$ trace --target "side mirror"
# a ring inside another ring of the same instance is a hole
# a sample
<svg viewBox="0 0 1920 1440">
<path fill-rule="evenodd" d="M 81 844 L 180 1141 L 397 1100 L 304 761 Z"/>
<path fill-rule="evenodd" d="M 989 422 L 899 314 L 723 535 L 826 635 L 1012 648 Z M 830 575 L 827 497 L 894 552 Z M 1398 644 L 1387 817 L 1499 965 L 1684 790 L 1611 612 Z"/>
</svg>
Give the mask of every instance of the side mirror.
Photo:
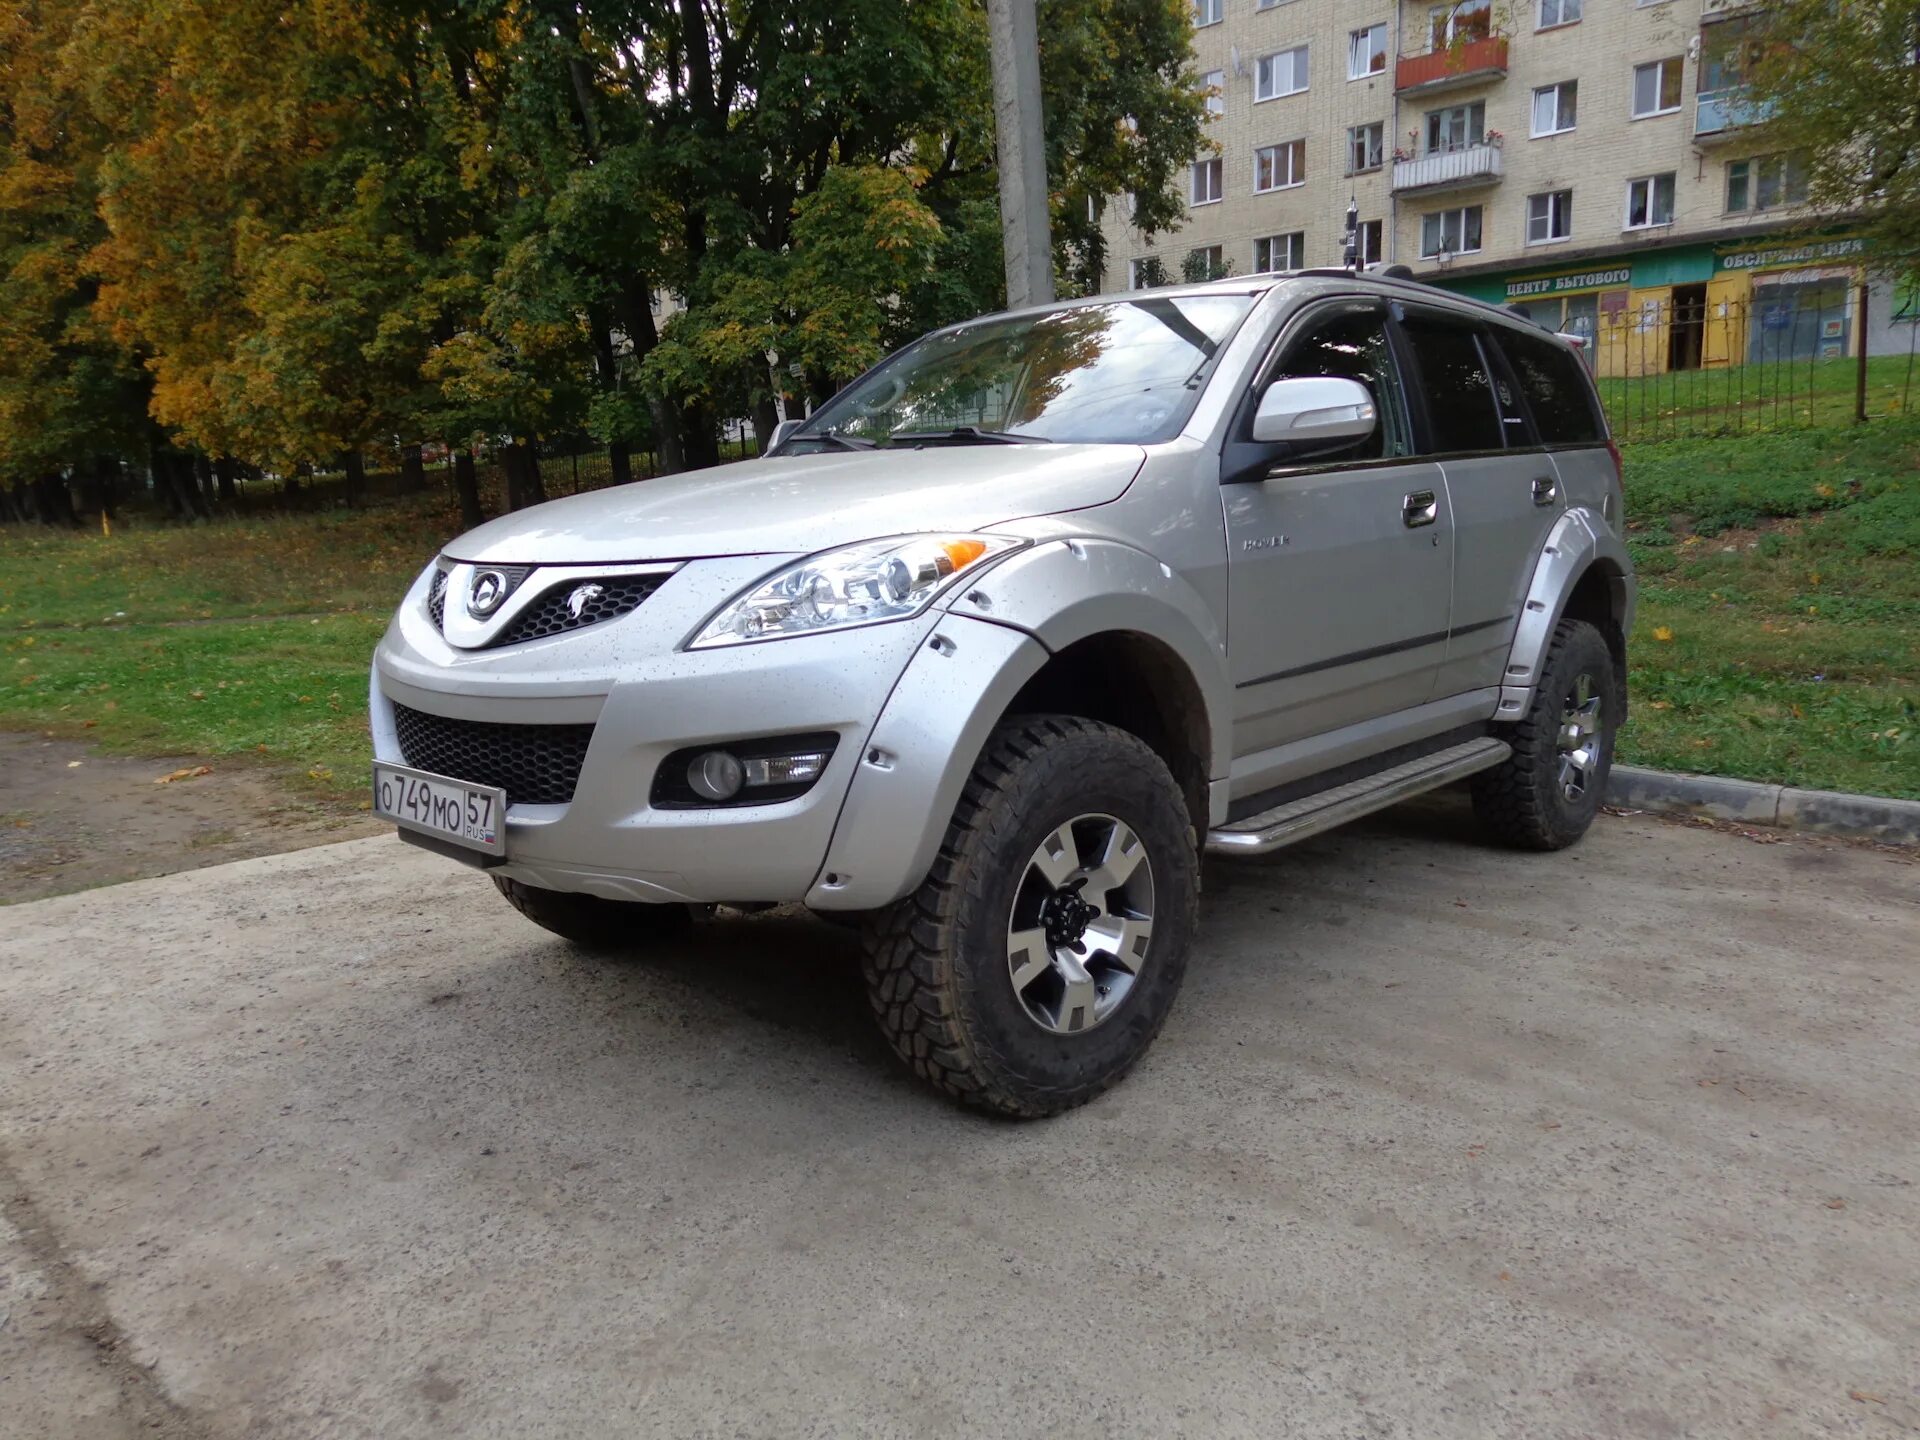
<svg viewBox="0 0 1920 1440">
<path fill-rule="evenodd" d="M 773 430 L 768 449 L 768 454 L 778 447 L 805 423 L 805 419 L 789 419 L 778 422 Z"/>
<path fill-rule="evenodd" d="M 1377 411 L 1371 394 L 1364 384 L 1346 377 L 1292 377 L 1273 381 L 1261 396 L 1253 423 L 1253 440 L 1264 442 L 1285 442 L 1311 445 L 1366 439 L 1377 427 Z"/>
</svg>

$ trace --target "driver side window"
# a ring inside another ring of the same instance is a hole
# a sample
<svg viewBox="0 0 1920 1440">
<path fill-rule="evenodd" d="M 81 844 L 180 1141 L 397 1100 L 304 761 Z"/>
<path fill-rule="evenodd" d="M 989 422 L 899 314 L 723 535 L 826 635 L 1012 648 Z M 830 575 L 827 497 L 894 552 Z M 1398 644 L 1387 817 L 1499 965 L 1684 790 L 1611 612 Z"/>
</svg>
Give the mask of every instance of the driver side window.
<svg viewBox="0 0 1920 1440">
<path fill-rule="evenodd" d="M 1410 455 L 1412 448 L 1404 401 L 1397 381 L 1383 313 L 1372 309 L 1353 309 L 1325 317 L 1291 342 L 1267 381 L 1298 377 L 1337 377 L 1360 381 L 1372 394 L 1381 421 L 1373 433 L 1346 451 L 1326 458 L 1336 461 L 1372 460 Z"/>
</svg>

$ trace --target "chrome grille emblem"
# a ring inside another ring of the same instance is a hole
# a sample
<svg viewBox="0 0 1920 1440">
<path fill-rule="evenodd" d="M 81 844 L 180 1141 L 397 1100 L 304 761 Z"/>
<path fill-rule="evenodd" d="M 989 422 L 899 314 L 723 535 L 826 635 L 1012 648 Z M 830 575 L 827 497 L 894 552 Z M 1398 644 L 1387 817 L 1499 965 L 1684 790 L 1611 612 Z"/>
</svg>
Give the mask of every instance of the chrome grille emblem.
<svg viewBox="0 0 1920 1440">
<path fill-rule="evenodd" d="M 467 613 L 475 619 L 485 619 L 497 609 L 506 597 L 509 589 L 507 577 L 498 570 L 482 570 L 474 575 L 466 605 Z"/>
<path fill-rule="evenodd" d="M 575 588 L 568 596 L 566 604 L 570 616 L 575 619 L 579 619 L 586 605 L 604 594 L 604 589 L 599 583 L 586 583 Z"/>
</svg>

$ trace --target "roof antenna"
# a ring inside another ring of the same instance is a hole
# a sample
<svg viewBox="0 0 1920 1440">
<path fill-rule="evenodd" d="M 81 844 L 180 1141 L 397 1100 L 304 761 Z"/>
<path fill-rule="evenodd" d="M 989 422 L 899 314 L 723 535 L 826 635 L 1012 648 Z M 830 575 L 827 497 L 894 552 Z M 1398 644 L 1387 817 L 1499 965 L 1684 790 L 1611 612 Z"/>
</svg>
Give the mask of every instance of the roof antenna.
<svg viewBox="0 0 1920 1440">
<path fill-rule="evenodd" d="M 1345 249 L 1345 267 L 1357 276 L 1360 271 L 1360 262 L 1358 244 L 1358 217 L 1357 198 L 1350 194 L 1350 201 L 1346 216 Z"/>
</svg>

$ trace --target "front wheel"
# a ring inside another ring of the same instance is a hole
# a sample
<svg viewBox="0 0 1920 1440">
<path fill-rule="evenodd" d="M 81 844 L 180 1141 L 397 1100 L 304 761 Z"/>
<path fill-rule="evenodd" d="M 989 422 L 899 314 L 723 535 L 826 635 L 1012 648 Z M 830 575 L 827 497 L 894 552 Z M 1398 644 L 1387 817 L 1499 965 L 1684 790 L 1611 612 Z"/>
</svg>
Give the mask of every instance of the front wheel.
<svg viewBox="0 0 1920 1440">
<path fill-rule="evenodd" d="M 638 952 L 685 934 L 691 926 L 691 909 L 685 904 L 618 901 L 586 894 L 548 890 L 496 875 L 493 882 L 510 904 L 532 922 L 588 950 L 603 952 Z"/>
<path fill-rule="evenodd" d="M 1624 716 L 1625 695 L 1612 652 L 1598 629 L 1587 621 L 1563 620 L 1555 630 L 1528 715 L 1504 733 L 1514 749 L 1507 761 L 1472 778 L 1474 811 L 1497 839 L 1519 848 L 1550 852 L 1571 845 L 1585 834 L 1602 805 L 1611 767 L 1616 732 Z"/>
<path fill-rule="evenodd" d="M 870 917 L 863 935 L 870 1000 L 882 1029 L 903 1060 L 921 1078 L 969 1105 L 1014 1117 L 1042 1117 L 1086 1102 L 1119 1080 L 1146 1051 L 1166 1018 L 1183 977 L 1196 918 L 1199 867 L 1194 835 L 1182 794 L 1163 761 L 1138 738 L 1108 725 L 1068 716 L 1027 716 L 1005 721 L 995 730 L 967 783 L 929 876 L 915 893 Z"/>
</svg>

